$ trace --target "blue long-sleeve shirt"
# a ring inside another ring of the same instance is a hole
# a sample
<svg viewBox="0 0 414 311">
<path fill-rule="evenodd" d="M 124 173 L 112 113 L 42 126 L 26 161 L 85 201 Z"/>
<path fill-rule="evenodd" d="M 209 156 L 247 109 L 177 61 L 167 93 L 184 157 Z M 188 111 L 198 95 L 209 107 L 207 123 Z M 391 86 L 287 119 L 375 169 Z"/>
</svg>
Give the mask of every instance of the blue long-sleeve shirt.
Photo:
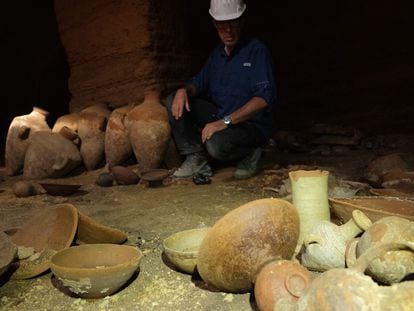
<svg viewBox="0 0 414 311">
<path fill-rule="evenodd" d="M 255 96 L 263 98 L 267 104 L 267 108 L 259 112 L 248 121 L 254 123 L 263 133 L 267 138 L 270 137 L 272 130 L 272 119 L 271 112 L 275 99 L 276 90 L 270 53 L 264 44 L 257 40 L 244 38 L 235 47 L 229 57 L 225 52 L 223 43 L 214 49 L 203 68 L 190 82 L 195 85 L 200 95 L 209 99 L 218 107 L 218 116 L 223 117 L 231 113 L 248 102 L 251 98 Z"/>
</svg>

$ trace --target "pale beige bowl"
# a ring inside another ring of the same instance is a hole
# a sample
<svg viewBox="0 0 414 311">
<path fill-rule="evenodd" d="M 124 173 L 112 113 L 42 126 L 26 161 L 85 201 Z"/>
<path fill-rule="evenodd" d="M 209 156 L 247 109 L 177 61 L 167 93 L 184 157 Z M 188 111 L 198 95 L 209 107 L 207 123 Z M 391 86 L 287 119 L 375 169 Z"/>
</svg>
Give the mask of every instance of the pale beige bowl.
<svg viewBox="0 0 414 311">
<path fill-rule="evenodd" d="M 142 257 L 142 252 L 135 247 L 123 245 L 107 244 L 89 244 L 72 247 L 59 252 L 52 257 L 51 262 L 51 269 L 55 276 L 61 281 L 63 286 L 76 295 L 83 298 L 100 298 L 110 295 L 122 288 L 138 268 Z"/>
<path fill-rule="evenodd" d="M 187 273 L 192 274 L 195 268 L 197 260 L 199 248 L 205 236 L 210 228 L 208 227 L 204 228 L 192 229 L 179 232 L 172 235 L 165 239 L 163 245 L 165 254 L 172 263 L 180 270 Z"/>
</svg>

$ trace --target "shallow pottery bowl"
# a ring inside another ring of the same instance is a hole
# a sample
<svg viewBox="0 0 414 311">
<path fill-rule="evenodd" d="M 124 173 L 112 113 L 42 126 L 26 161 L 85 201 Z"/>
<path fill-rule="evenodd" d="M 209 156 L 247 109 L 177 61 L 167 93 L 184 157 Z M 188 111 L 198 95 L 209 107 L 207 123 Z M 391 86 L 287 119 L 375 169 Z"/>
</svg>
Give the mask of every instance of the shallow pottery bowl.
<svg viewBox="0 0 414 311">
<path fill-rule="evenodd" d="M 69 248 L 56 253 L 51 260 L 51 270 L 64 287 L 76 295 L 82 298 L 101 298 L 112 294 L 120 289 L 124 286 L 138 268 L 143 255 L 141 251 L 135 247 L 125 245 L 107 244 L 87 244 Z"/>
<path fill-rule="evenodd" d="M 48 194 L 55 196 L 68 196 L 76 192 L 81 186 L 82 185 L 76 184 L 68 184 L 48 183 L 39 183 L 41 186 L 46 192 Z"/>
<path fill-rule="evenodd" d="M 128 237 L 125 233 L 117 229 L 106 226 L 95 221 L 88 216 L 78 211 L 78 225 L 76 238 L 78 239 L 75 241 L 79 244 L 94 244 L 105 243 L 120 244 L 126 241 Z"/>
<path fill-rule="evenodd" d="M 207 228 L 200 228 L 187 230 L 175 233 L 164 240 L 163 245 L 165 254 L 170 261 L 180 270 L 187 273 L 192 274 L 194 271 L 196 265 L 198 254 L 198 250 L 205 236 L 210 228 L 206 227 Z"/>
<path fill-rule="evenodd" d="M 330 198 L 329 200 L 332 212 L 345 223 L 352 218 L 352 211 L 357 209 L 363 212 L 373 222 L 374 222 L 384 217 L 391 216 L 396 216 L 414 221 L 414 201 L 412 200 L 402 199 L 397 197 L 379 196 L 359 196 L 361 197 L 344 198 L 338 199 Z"/>
<path fill-rule="evenodd" d="M 32 248 L 34 253 L 30 257 L 20 260 L 18 268 L 11 277 L 13 279 L 27 279 L 38 275 L 49 269 L 50 265 L 50 259 L 56 252 L 69 247 L 73 241 L 76 233 L 78 222 L 78 212 L 75 206 L 68 204 L 60 204 L 45 208 L 35 212 L 22 227 L 18 230 L 10 237 L 13 243 L 20 247 Z"/>
</svg>

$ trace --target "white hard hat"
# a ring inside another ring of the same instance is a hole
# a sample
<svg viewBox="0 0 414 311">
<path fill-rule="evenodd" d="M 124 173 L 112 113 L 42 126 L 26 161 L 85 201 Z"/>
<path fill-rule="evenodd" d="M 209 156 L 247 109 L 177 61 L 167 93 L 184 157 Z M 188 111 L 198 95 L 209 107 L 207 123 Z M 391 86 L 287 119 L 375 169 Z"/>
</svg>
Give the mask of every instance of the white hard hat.
<svg viewBox="0 0 414 311">
<path fill-rule="evenodd" d="M 243 0 L 211 0 L 210 5 L 209 13 L 215 20 L 219 21 L 230 20 L 238 18 L 242 15 L 246 8 L 246 5 Z"/>
</svg>

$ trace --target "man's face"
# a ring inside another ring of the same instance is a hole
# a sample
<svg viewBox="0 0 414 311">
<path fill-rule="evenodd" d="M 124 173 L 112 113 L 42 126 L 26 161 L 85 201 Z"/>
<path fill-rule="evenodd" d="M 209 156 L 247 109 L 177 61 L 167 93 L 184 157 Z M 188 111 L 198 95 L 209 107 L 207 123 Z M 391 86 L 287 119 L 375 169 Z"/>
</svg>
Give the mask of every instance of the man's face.
<svg viewBox="0 0 414 311">
<path fill-rule="evenodd" d="M 226 21 L 213 21 L 215 27 L 216 27 L 219 36 L 224 45 L 227 47 L 233 48 L 238 42 L 240 38 L 241 35 L 241 31 L 242 21 L 239 17 L 239 19 L 230 20 Z"/>
</svg>

